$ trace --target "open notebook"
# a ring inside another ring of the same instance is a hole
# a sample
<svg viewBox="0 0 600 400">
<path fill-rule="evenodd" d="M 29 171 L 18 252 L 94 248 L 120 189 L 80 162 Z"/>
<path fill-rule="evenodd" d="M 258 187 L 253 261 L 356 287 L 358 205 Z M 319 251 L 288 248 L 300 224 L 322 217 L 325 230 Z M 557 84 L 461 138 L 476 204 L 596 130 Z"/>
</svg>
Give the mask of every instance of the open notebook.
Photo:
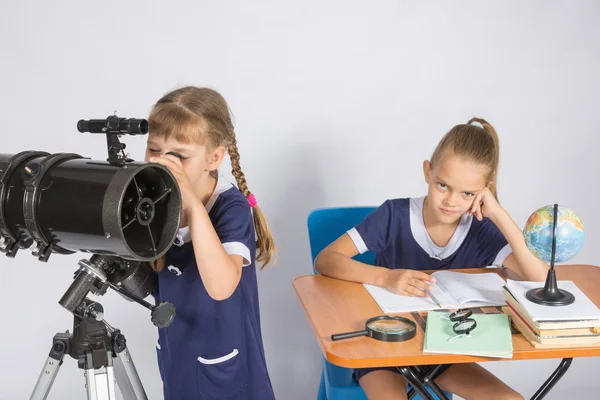
<svg viewBox="0 0 600 400">
<path fill-rule="evenodd" d="M 473 274 L 448 271 L 437 271 L 431 275 L 437 279 L 431 294 L 439 301 L 443 309 L 495 306 L 502 306 L 507 303 L 502 291 L 505 282 L 497 273 L 487 273 Z M 432 310 L 440 309 L 429 296 L 423 297 L 404 296 L 393 293 L 384 288 L 367 284 L 363 284 L 367 290 L 385 313 L 395 313 Z"/>
</svg>

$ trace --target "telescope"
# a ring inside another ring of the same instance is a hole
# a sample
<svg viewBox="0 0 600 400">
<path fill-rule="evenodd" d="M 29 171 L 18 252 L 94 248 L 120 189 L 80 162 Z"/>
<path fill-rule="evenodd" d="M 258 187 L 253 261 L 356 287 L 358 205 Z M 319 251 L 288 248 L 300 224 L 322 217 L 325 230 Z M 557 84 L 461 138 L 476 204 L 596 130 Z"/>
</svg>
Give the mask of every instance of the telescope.
<svg viewBox="0 0 600 400">
<path fill-rule="evenodd" d="M 10 257 L 14 257 L 18 250 L 35 245 L 33 253 L 41 261 L 47 261 L 52 253 L 67 254 L 82 252 L 104 255 L 114 255 L 126 259 L 142 261 L 151 261 L 163 255 L 170 246 L 179 226 L 181 210 L 181 198 L 175 179 L 168 169 L 160 165 L 132 161 L 123 153 L 125 145 L 119 142 L 118 135 L 147 133 L 148 125 L 144 120 L 128 120 L 109 116 L 101 129 L 97 120 L 79 121 L 78 126 L 80 131 L 90 130 L 94 132 L 105 129 L 109 155 L 107 162 L 94 160 L 71 153 L 50 154 L 38 151 L 25 151 L 14 155 L 0 154 L 0 236 L 5 240 L 0 250 Z"/>
<path fill-rule="evenodd" d="M 85 369 L 88 398 L 114 398 L 114 380 L 113 361 L 117 369 L 116 381 L 125 399 L 146 399 L 145 393 L 125 344 L 125 337 L 105 321 L 101 304 L 86 298 L 89 293 L 103 295 L 109 288 L 151 310 L 151 321 L 159 328 L 167 327 L 175 317 L 175 307 L 169 302 L 152 305 L 143 299 L 153 292 L 157 284 L 157 277 L 148 264 L 166 253 L 174 241 L 181 220 L 182 200 L 176 179 L 166 167 L 155 163 L 136 162 L 125 153 L 126 145 L 118 140 L 124 135 L 145 135 L 148 131 L 148 121 L 144 119 L 123 118 L 113 115 L 103 119 L 80 120 L 77 124 L 78 132 L 106 135 L 108 157 L 104 160 L 95 160 L 73 153 L 57 153 L 29 150 L 14 154 L 0 154 L 0 236 L 3 240 L 0 251 L 10 258 L 15 258 L 19 251 L 27 249 L 41 262 L 47 262 L 52 254 L 67 255 L 79 252 L 91 254 L 89 259 L 80 260 L 72 283 L 59 301 L 60 305 L 74 315 L 73 333 L 60 333 L 54 336 L 52 348 L 30 399 L 46 399 L 65 354 L 77 359 L 79 368 Z"/>
</svg>

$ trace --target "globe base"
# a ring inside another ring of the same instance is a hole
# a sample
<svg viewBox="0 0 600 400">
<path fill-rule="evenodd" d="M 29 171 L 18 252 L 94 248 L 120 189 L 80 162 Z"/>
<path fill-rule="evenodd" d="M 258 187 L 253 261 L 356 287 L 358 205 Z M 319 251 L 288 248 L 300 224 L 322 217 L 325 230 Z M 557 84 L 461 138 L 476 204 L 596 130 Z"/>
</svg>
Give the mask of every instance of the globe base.
<svg viewBox="0 0 600 400">
<path fill-rule="evenodd" d="M 552 266 L 548 272 L 545 285 L 543 288 L 530 289 L 526 294 L 526 298 L 534 303 L 549 306 L 563 306 L 571 304 L 575 301 L 575 296 L 571 293 L 565 290 L 562 290 L 557 287 L 557 283 L 555 270 Z"/>
<path fill-rule="evenodd" d="M 573 294 L 567 291 L 559 289 L 556 289 L 556 292 L 548 293 L 550 292 L 544 292 L 544 288 L 540 288 L 536 289 L 532 289 L 526 293 L 526 298 L 531 301 L 538 304 L 549 306 L 563 306 L 571 304 L 576 300 Z"/>
</svg>

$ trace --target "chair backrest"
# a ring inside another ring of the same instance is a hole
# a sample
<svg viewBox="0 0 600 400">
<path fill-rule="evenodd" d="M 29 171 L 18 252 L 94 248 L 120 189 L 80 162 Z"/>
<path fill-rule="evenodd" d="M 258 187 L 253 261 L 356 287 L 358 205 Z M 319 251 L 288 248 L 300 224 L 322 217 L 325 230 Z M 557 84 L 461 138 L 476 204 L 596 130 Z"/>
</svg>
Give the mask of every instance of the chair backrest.
<svg viewBox="0 0 600 400">
<path fill-rule="evenodd" d="M 307 222 L 308 226 L 309 240 L 313 265 L 316 257 L 324 248 L 334 241 L 348 230 L 360 223 L 366 216 L 377 208 L 373 206 L 359 206 L 355 207 L 322 208 L 314 210 L 309 214 Z M 373 264 L 375 259 L 375 253 L 368 251 L 368 252 L 356 255 L 354 259 L 369 264 Z"/>
</svg>

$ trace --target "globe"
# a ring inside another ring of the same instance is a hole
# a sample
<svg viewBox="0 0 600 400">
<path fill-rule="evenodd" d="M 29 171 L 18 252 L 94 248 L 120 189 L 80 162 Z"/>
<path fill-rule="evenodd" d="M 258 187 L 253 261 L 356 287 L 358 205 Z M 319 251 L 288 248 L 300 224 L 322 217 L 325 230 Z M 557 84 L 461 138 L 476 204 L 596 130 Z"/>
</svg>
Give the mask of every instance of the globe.
<svg viewBox="0 0 600 400">
<path fill-rule="evenodd" d="M 537 210 L 531 214 L 527 221 L 523 231 L 526 244 L 530 251 L 538 258 L 548 263 L 552 263 L 552 247 L 554 224 L 554 205 L 548 205 Z M 585 239 L 585 233 L 583 224 L 581 220 L 574 211 L 566 207 L 558 206 L 557 219 L 556 239 L 555 258 L 554 262 L 558 263 L 567 261 L 574 257 L 580 250 L 584 243 Z"/>
</svg>

